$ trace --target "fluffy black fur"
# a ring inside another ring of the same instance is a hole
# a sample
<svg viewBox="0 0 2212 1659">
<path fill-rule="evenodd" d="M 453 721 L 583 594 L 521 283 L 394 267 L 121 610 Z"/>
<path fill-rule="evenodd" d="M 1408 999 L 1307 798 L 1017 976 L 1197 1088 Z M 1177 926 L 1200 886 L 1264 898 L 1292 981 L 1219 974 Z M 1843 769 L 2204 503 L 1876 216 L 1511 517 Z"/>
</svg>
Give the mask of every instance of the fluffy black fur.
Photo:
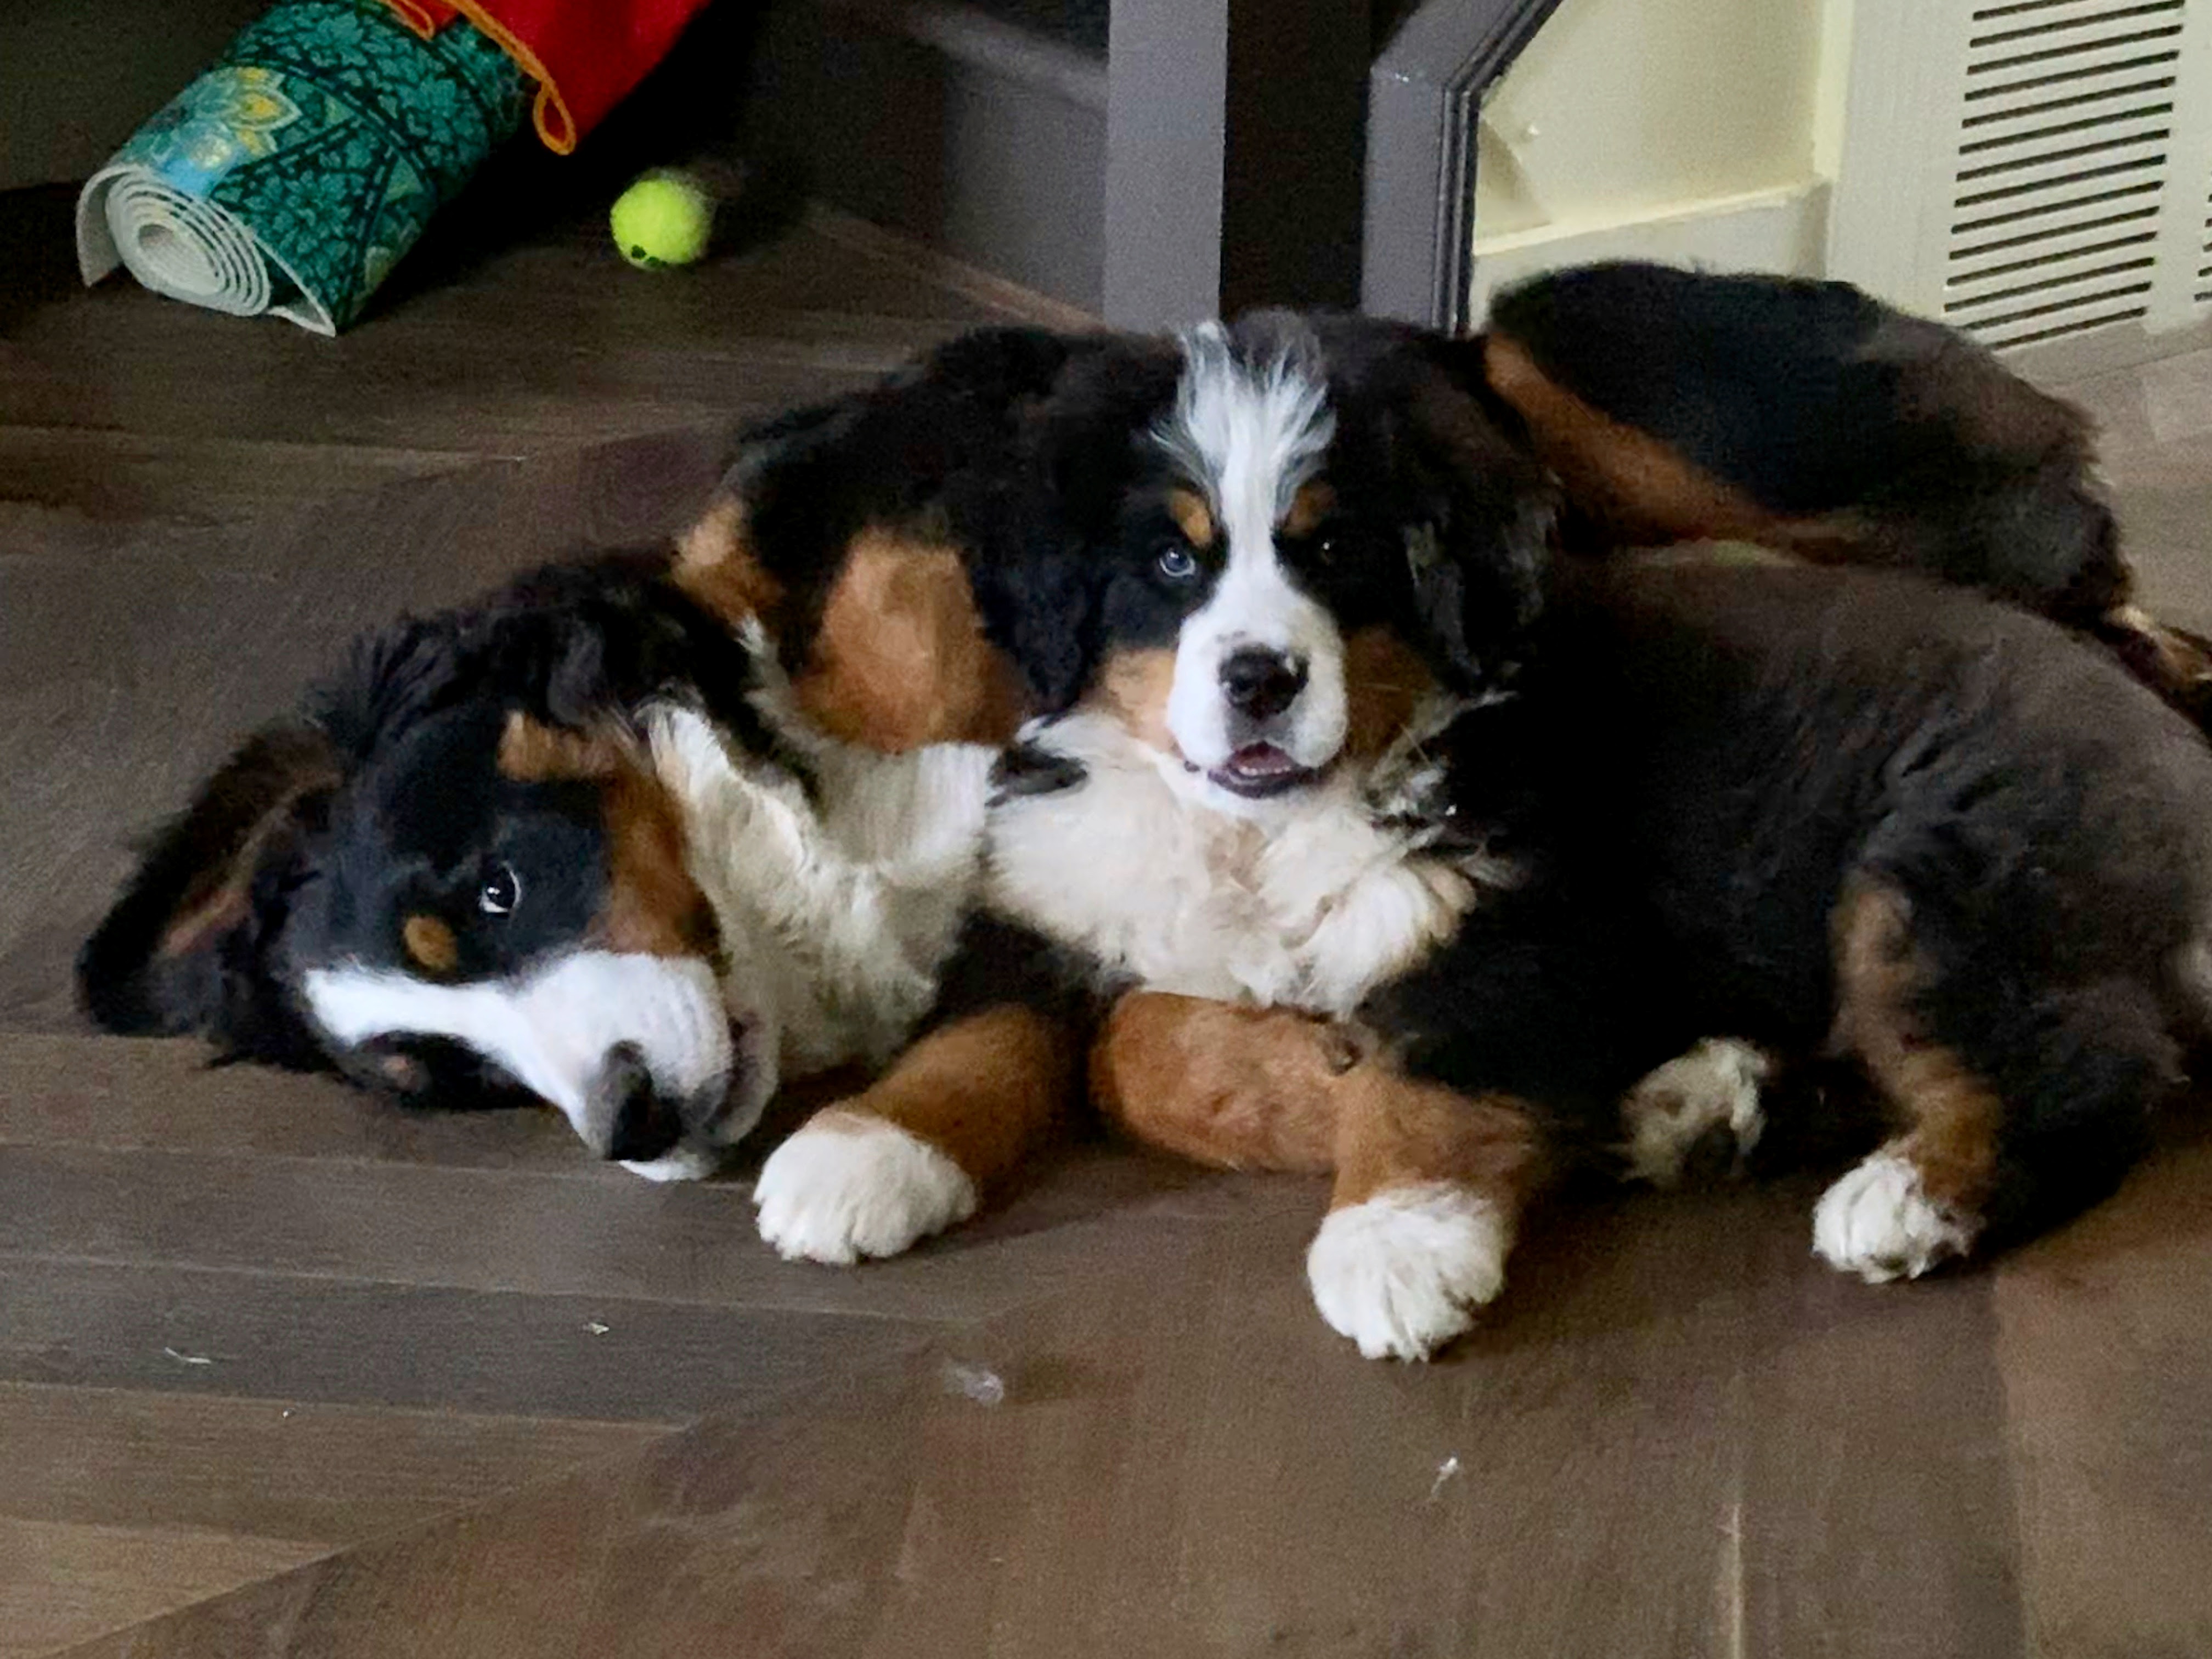
<svg viewBox="0 0 2212 1659">
<path fill-rule="evenodd" d="M 2125 598 L 2128 582 L 2112 514 L 2092 477 L 2090 425 L 2078 410 L 2027 385 L 1969 338 L 1939 324 L 1903 315 L 1848 284 L 1750 274 L 1723 276 L 1620 261 L 1559 271 L 1503 293 L 1492 305 L 1492 331 L 1518 343 L 1551 379 L 1598 410 L 1659 441 L 1769 511 L 1806 521 L 1847 514 L 1854 560 L 1914 568 L 2087 625 Z"/>
<path fill-rule="evenodd" d="M 1909 907 L 1920 1040 L 1954 1053 L 2004 1103 L 1984 1237 L 1996 1243 L 2048 1226 L 2108 1192 L 2144 1146 L 2148 1120 L 2212 1009 L 2200 963 L 2212 927 L 2212 754 L 2189 726 L 2110 661 L 2043 621 L 1906 576 L 1742 568 L 1622 567 L 1571 583 L 1546 622 L 1516 738 L 1540 806 L 1544 856 L 1526 925 L 1506 907 L 1475 921 L 1437 960 L 1375 999 L 1367 1017 L 1407 1045 L 1412 1066 L 1463 1090 L 1513 1087 L 1540 1101 L 1602 1099 L 1700 1036 L 1725 1031 L 1799 1054 L 1820 1051 L 1837 1014 L 1834 914 L 1852 884 L 1875 881 Z M 1495 811 L 1494 741 L 1478 728 L 1449 737 L 1455 826 Z"/>
<path fill-rule="evenodd" d="M 1057 629 L 1038 630 L 1039 621 L 1080 606 L 1081 568 L 1029 533 L 1035 504 L 1023 458 L 1028 422 L 1066 374 L 1107 347 L 1109 338 L 1011 327 L 965 334 L 869 389 L 789 414 L 742 434 L 722 490 L 744 503 L 749 544 L 783 592 L 765 622 L 795 674 L 804 669 L 826 598 L 854 538 L 872 526 L 911 527 L 962 550 L 987 635 L 1023 666 L 1041 703 L 1054 705 L 1073 695 L 1074 661 Z"/>
<path fill-rule="evenodd" d="M 1510 693 L 1454 728 L 1433 831 L 1519 858 L 1531 878 L 1480 905 L 1448 948 L 1361 1011 L 1420 1073 L 1468 1092 L 1527 1098 L 1559 1140 L 1611 1140 L 1620 1094 L 1652 1066 L 1716 1032 L 1811 1056 L 1828 1044 L 1838 1001 L 1832 927 L 1847 889 L 1875 882 L 1910 913 L 1915 1041 L 1946 1049 L 2004 1103 L 1993 1191 L 1978 1221 L 1993 1241 L 2045 1226 L 2108 1189 L 2132 1159 L 2206 1008 L 2191 968 L 2212 927 L 2212 757 L 2184 719 L 2081 638 L 1966 589 L 2008 597 L 2093 633 L 2126 585 L 2077 414 L 2035 393 L 1966 341 L 1838 287 L 1610 267 L 1546 280 L 1502 301 L 1496 320 L 1563 385 L 1780 513 L 1860 514 L 1885 531 L 1846 556 L 1923 573 L 1545 565 L 1552 499 L 1480 380 L 1479 351 L 1357 319 L 1248 321 L 1239 338 L 1309 331 L 1327 362 L 1337 426 L 1327 466 L 1346 567 L 1291 538 L 1279 556 L 1346 631 L 1375 622 L 1420 645 L 1445 685 Z M 1090 676 L 1121 645 L 1168 642 L 1200 595 L 1162 587 L 1155 550 L 1174 535 L 1156 430 L 1182 363 L 1164 343 L 1133 341 L 1073 361 L 1036 419 L 1036 535 L 1084 551 L 1085 574 L 1032 631 Z M 1028 755 L 1007 769 L 1010 791 L 1080 788 L 1080 779 Z"/>
</svg>

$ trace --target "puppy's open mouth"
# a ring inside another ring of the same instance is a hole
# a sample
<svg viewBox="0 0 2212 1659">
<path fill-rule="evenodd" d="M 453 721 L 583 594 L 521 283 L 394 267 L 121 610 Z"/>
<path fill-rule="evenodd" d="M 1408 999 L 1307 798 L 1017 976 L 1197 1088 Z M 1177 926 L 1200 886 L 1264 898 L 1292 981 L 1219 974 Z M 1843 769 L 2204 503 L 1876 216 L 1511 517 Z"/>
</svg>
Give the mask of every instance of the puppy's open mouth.
<svg viewBox="0 0 2212 1659">
<path fill-rule="evenodd" d="M 1322 769 L 1301 765 L 1279 747 L 1267 744 L 1253 744 L 1235 750 L 1224 764 L 1206 774 L 1212 782 L 1229 792 L 1248 799 L 1261 799 L 1285 793 L 1319 779 Z"/>
</svg>

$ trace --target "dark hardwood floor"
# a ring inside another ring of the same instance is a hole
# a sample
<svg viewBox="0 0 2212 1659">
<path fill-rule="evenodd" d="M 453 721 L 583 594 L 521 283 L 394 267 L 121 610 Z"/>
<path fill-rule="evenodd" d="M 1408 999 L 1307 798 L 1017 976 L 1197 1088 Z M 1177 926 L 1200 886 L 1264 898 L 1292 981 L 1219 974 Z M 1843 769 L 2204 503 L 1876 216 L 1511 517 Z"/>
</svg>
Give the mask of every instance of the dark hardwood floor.
<svg viewBox="0 0 2212 1659">
<path fill-rule="evenodd" d="M 459 596 L 526 560 L 663 534 L 700 499 L 732 421 L 853 384 L 959 327 L 1039 312 L 1021 296 L 826 216 L 712 269 L 656 279 L 620 267 L 587 220 L 446 264 L 339 341 L 198 313 L 118 284 L 82 295 L 52 252 L 66 198 L 0 198 L 0 246 L 36 251 L 0 270 L 0 1656 L 1501 1656 L 2180 1659 L 2212 1653 L 2212 1145 L 2188 1130 L 2102 1212 L 1991 1268 L 1881 1291 L 1837 1280 L 1808 1254 L 1812 1176 L 1727 1190 L 1561 1205 L 1535 1230 L 1505 1300 L 1449 1358 L 1418 1370 L 1362 1363 L 1318 1323 L 1302 1274 L 1320 1194 L 1310 1182 L 1212 1176 L 1101 1145 L 1073 1148 L 970 1229 L 903 1261 L 849 1273 L 777 1263 L 752 1233 L 744 1176 L 661 1189 L 590 1162 L 550 1115 L 399 1116 L 322 1080 L 208 1066 L 191 1044 L 94 1038 L 69 1006 L 68 957 L 126 865 L 126 842 L 360 626 Z M 2154 603 L 2205 621 L 2212 366 L 2182 362 L 2085 388 L 2112 429 L 2121 506 L 2144 525 Z"/>
</svg>

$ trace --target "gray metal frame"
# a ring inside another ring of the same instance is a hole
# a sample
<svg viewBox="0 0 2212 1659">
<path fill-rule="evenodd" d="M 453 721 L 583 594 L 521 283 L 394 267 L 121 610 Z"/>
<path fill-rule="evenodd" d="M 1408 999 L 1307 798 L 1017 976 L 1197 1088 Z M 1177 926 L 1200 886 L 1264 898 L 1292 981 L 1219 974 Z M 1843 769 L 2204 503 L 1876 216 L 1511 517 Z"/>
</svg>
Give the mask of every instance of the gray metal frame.
<svg viewBox="0 0 2212 1659">
<path fill-rule="evenodd" d="M 1352 307 L 1359 298 L 1362 131 L 1370 46 L 1370 0 L 1112 0 L 1109 49 L 1103 249 L 1103 316 L 1116 327 L 1167 327 L 1261 303 Z"/>
<path fill-rule="evenodd" d="M 1427 0 L 1407 15 L 1372 66 L 1369 77 L 1361 304 L 1370 313 L 1460 331 L 1468 325 L 1475 123 L 1482 92 L 1508 67 L 1557 7 L 1560 0 Z"/>
</svg>

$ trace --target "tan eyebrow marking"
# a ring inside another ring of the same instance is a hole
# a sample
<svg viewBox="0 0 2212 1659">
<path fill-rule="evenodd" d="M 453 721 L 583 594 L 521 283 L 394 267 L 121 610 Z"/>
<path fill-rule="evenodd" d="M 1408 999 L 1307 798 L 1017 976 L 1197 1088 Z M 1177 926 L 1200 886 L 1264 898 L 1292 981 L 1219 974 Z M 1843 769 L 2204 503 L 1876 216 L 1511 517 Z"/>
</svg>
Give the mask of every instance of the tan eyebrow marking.
<svg viewBox="0 0 2212 1659">
<path fill-rule="evenodd" d="M 1201 548 L 1210 546 L 1215 539 L 1216 527 L 1211 509 L 1202 497 L 1192 489 L 1179 488 L 1170 490 L 1168 496 L 1168 510 L 1192 546 Z"/>
<path fill-rule="evenodd" d="M 1283 533 L 1293 537 L 1303 537 L 1317 529 L 1335 507 L 1334 493 L 1327 483 L 1317 480 L 1308 482 L 1298 488 L 1279 527 Z"/>
</svg>

